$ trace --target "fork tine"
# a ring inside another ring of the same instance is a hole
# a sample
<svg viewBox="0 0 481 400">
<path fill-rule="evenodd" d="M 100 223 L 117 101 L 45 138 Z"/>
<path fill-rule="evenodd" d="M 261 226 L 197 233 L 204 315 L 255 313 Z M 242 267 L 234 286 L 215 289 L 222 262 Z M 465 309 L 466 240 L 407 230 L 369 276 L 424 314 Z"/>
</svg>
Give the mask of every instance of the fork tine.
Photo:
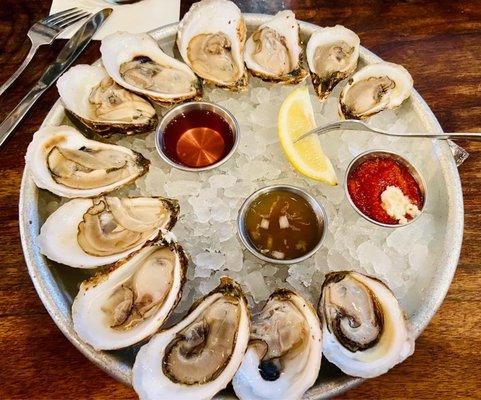
<svg viewBox="0 0 481 400">
<path fill-rule="evenodd" d="M 322 127 L 315 130 L 315 133 L 318 134 L 323 134 L 337 129 L 336 127 L 330 126 L 325 126 L 327 127 Z"/>
<path fill-rule="evenodd" d="M 339 125 L 341 125 L 337 122 L 333 122 L 335 123 L 329 123 L 325 125 L 315 128 L 315 133 L 320 134 L 322 134 L 330 131 L 339 129 Z"/>
<path fill-rule="evenodd" d="M 310 131 L 303 134 L 294 141 L 294 143 L 296 143 L 302 140 L 315 134 L 317 135 L 321 135 L 337 129 L 339 129 L 339 123 L 334 122 L 336 123 L 329 123 L 325 125 L 318 127 L 315 128 Z"/>
<path fill-rule="evenodd" d="M 82 15 L 86 15 L 86 11 L 80 10 L 79 10 L 68 15 L 55 20 L 55 21 L 48 24 L 48 26 L 55 28 L 60 28 L 60 26 L 66 22 L 68 22 Z"/>
<path fill-rule="evenodd" d="M 55 24 L 55 27 L 62 29 L 63 29 L 73 24 L 78 21 L 87 17 L 91 15 L 91 14 L 87 12 L 83 12 L 79 14 L 75 16 L 74 16 Z"/>
<path fill-rule="evenodd" d="M 84 11 L 79 9 L 78 9 L 59 17 L 54 18 L 47 23 L 45 23 L 49 26 L 54 26 L 57 24 L 62 22 L 68 18 L 75 16 Z"/>
<path fill-rule="evenodd" d="M 44 18 L 40 21 L 39 22 L 47 24 L 51 23 L 59 18 L 70 15 L 74 12 L 78 11 L 82 11 L 78 8 L 76 7 L 72 7 L 74 8 L 67 9 L 56 13 Z"/>
</svg>

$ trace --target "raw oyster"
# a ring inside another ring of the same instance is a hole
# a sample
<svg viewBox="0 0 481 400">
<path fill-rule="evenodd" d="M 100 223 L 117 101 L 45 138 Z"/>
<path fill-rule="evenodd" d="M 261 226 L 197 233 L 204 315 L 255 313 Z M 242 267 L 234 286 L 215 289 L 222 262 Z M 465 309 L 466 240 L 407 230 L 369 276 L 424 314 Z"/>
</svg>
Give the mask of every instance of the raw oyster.
<svg viewBox="0 0 481 400">
<path fill-rule="evenodd" d="M 403 361 L 414 352 L 414 338 L 404 314 L 397 300 L 389 288 L 379 280 L 354 272 L 343 271 L 328 273 L 323 284 L 318 310 L 322 322 L 323 336 L 323 352 L 327 359 L 336 365 L 345 373 L 353 376 L 369 378 L 378 376 L 386 372 L 395 365 Z"/>
<path fill-rule="evenodd" d="M 294 84 L 299 83 L 307 77 L 307 71 L 304 65 L 303 58 L 303 51 L 301 44 L 299 33 L 299 25 L 295 18 L 295 14 L 289 10 L 285 10 L 279 12 L 270 20 L 258 28 L 249 38 L 246 43 L 245 50 L 245 62 L 247 67 L 252 74 L 264 80 Z"/>
<path fill-rule="evenodd" d="M 163 235 L 163 231 L 172 228 L 177 220 L 179 212 L 178 201 L 155 197 L 118 198 L 105 196 L 93 199 L 74 199 L 63 205 L 49 216 L 41 228 L 38 240 L 41 253 L 54 261 L 77 268 L 93 268 L 115 262 L 123 258 L 144 246 L 148 241 L 153 240 Z"/>
<path fill-rule="evenodd" d="M 340 25 L 332 27 L 326 27 L 317 29 L 311 36 L 307 44 L 306 53 L 308 65 L 311 73 L 312 82 L 316 92 L 320 99 L 324 100 L 338 83 L 353 73 L 357 66 L 359 54 L 360 39 L 354 32 Z"/>
<path fill-rule="evenodd" d="M 219 391 L 226 387 L 240 365 L 248 344 L 250 324 L 247 304 L 239 285 L 229 278 L 222 278 L 220 285 L 205 297 L 197 301 L 183 320 L 168 330 L 159 333 L 153 336 L 149 343 L 143 346 L 137 355 L 133 368 L 133 386 L 141 399 L 165 399 L 188 400 L 194 399 L 205 400 L 210 399 Z"/>
<path fill-rule="evenodd" d="M 108 269 L 83 282 L 72 306 L 73 327 L 81 339 L 98 350 L 108 350 L 117 349 L 132 345 L 154 334 L 160 327 L 180 300 L 187 262 L 182 248 L 176 244 L 164 246 L 157 244 L 150 244 L 127 258 L 118 262 Z"/>
<path fill-rule="evenodd" d="M 109 136 L 116 133 L 132 134 L 146 132 L 153 130 L 158 120 L 155 109 L 148 101 L 118 85 L 106 72 L 102 66 L 78 65 L 71 68 L 60 77 L 57 83 L 58 91 L 66 112 L 74 123 L 78 123 L 82 126 L 103 136 Z"/>
<path fill-rule="evenodd" d="M 279 289 L 272 294 L 261 312 L 253 317 L 250 343 L 242 363 L 233 380 L 233 387 L 240 400 L 300 399 L 305 391 L 315 383 L 321 365 L 322 351 L 322 335 L 319 320 L 313 307 L 300 296 L 293 292 L 285 289 Z"/>
<path fill-rule="evenodd" d="M 192 68 L 194 72 L 206 81 L 221 87 L 225 87 L 234 90 L 241 90 L 247 88 L 247 74 L 245 68 L 243 56 L 246 36 L 246 26 L 240 10 L 233 2 L 226 0 L 203 0 L 192 5 L 190 9 L 179 23 L 177 39 L 177 46 L 185 62 Z"/>
<path fill-rule="evenodd" d="M 375 63 L 364 67 L 357 72 L 349 79 L 347 84 L 341 92 L 339 102 L 339 113 L 347 119 L 365 119 L 385 109 L 393 109 L 401 105 L 411 94 L 413 86 L 413 81 L 411 76 L 405 68 L 397 64 L 386 62 Z"/>
<path fill-rule="evenodd" d="M 120 85 L 132 91 L 145 96 L 158 103 L 168 105 L 200 97 L 202 93 L 200 82 L 190 68 L 182 62 L 164 53 L 153 38 L 145 32 L 136 34 L 125 32 L 116 32 L 103 39 L 100 49 L 102 56 L 102 61 L 108 74 Z"/>
<path fill-rule="evenodd" d="M 26 166 L 30 172 L 35 183 L 40 188 L 47 189 L 57 195 L 70 198 L 79 197 L 91 197 L 112 191 L 124 185 L 133 181 L 148 171 L 150 162 L 140 154 L 122 146 L 103 143 L 85 138 L 80 132 L 69 126 L 49 126 L 41 129 L 34 134 L 32 142 L 28 146 L 26 157 Z"/>
</svg>

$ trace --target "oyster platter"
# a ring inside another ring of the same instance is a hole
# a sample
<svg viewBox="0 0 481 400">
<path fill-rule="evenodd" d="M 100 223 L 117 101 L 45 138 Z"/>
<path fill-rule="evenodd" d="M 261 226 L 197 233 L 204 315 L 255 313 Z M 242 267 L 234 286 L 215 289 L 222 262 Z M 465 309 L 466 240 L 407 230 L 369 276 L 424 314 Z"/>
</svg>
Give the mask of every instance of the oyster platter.
<svg viewBox="0 0 481 400">
<path fill-rule="evenodd" d="M 363 120 L 370 126 L 397 133 L 442 131 L 436 119 L 413 87 L 413 80 L 406 67 L 382 60 L 362 47 L 358 35 L 344 26 L 322 27 L 298 21 L 290 9 L 271 15 L 244 14 L 229 0 L 203 0 L 193 5 L 180 22 L 142 35 L 118 31 L 102 40 L 98 63 L 70 67 L 57 82 L 59 98 L 28 147 L 20 201 L 20 222 L 22 243 L 29 272 L 43 303 L 63 333 L 91 360 L 121 382 L 132 385 L 141 399 L 199 399 L 284 400 L 328 398 L 391 369 L 414 353 L 415 341 L 441 304 L 454 273 L 462 244 L 463 204 L 456 165 L 447 142 L 339 130 L 298 139 L 312 128 L 341 120 Z"/>
</svg>

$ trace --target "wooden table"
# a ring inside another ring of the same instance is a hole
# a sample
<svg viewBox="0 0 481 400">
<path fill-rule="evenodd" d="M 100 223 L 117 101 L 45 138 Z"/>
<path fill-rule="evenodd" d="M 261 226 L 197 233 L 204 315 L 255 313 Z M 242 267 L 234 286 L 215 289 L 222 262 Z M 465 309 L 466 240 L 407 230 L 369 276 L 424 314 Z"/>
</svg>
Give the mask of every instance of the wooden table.
<svg viewBox="0 0 481 400">
<path fill-rule="evenodd" d="M 299 19 L 327 26 L 341 23 L 359 33 L 362 44 L 383 58 L 406 66 L 413 76 L 416 88 L 428 103 L 446 131 L 481 131 L 481 3 L 474 1 L 453 2 L 445 1 L 359 1 L 352 5 L 345 1 L 244 1 L 238 2 L 243 11 L 273 13 L 283 8 L 292 8 Z M 39 127 L 46 114 L 58 97 L 56 89 L 52 87 L 45 95 L 20 126 L 15 136 L 0 152 L 0 224 L 2 228 L 0 254 L 0 336 L 1 372 L 0 399 L 19 398 L 23 399 L 136 398 L 133 391 L 115 381 L 81 355 L 58 330 L 39 300 L 28 275 L 19 241 L 17 205 L 26 148 L 34 131 Z M 445 302 L 416 344 L 416 353 L 405 362 L 381 377 L 371 380 L 341 397 L 346 399 L 389 398 L 481 398 L 481 314 L 480 310 L 481 300 L 481 144 L 460 143 L 472 154 L 460 169 L 465 203 L 465 220 L 464 243 L 458 270 Z M 48 13 L 50 0 L 0 0 L 0 82 L 4 82 L 22 61 L 28 49 L 26 32 L 33 23 Z M 38 78 L 64 44 L 60 42 L 41 49 L 30 68 L 1 100 L 0 118 L 4 118 Z M 90 63 L 100 56 L 96 42 L 79 58 L 78 63 Z M 189 8 L 191 1 L 182 1 L 181 15 Z"/>
</svg>

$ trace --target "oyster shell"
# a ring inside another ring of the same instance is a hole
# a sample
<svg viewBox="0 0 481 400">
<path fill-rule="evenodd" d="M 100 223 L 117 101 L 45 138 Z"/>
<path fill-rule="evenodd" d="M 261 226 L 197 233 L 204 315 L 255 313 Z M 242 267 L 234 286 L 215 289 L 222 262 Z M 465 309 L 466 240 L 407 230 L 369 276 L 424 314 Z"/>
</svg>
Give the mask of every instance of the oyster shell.
<svg viewBox="0 0 481 400">
<path fill-rule="evenodd" d="M 91 197 L 112 191 L 124 185 L 133 181 L 147 172 L 150 162 L 140 154 L 122 146 L 103 143 L 85 138 L 80 132 L 69 126 L 49 126 L 41 129 L 34 134 L 32 142 L 28 146 L 26 157 L 26 166 L 30 172 L 35 183 L 38 187 L 49 190 L 57 195 L 70 198 L 79 197 Z"/>
<path fill-rule="evenodd" d="M 359 54 L 360 39 L 354 32 L 340 25 L 332 27 L 326 27 L 317 29 L 311 36 L 307 44 L 306 53 L 307 60 L 314 88 L 320 99 L 324 100 L 338 83 L 353 73 L 357 66 Z"/>
<path fill-rule="evenodd" d="M 318 310 L 322 323 L 323 332 L 324 354 L 328 360 L 336 365 L 345 373 L 354 376 L 368 378 L 378 376 L 386 372 L 395 365 L 403 361 L 414 352 L 414 338 L 404 314 L 397 300 L 389 288 L 377 279 L 354 272 L 342 271 L 327 274 L 322 287 L 322 292 Z"/>
<path fill-rule="evenodd" d="M 341 92 L 339 100 L 339 113 L 347 119 L 364 119 L 386 109 L 393 109 L 401 105 L 411 94 L 413 86 L 413 81 L 411 76 L 405 68 L 397 64 L 386 62 L 375 63 L 364 67 L 358 71 L 349 79 L 347 84 Z"/>
<path fill-rule="evenodd" d="M 177 220 L 179 209 L 177 201 L 163 198 L 150 198 L 144 197 L 128 198 L 106 197 L 91 199 L 74 199 L 61 206 L 49 216 L 41 228 L 38 240 L 41 253 L 54 261 L 76 268 L 93 268 L 115 262 L 141 248 L 149 241 L 162 236 L 164 231 L 172 228 Z"/>
<path fill-rule="evenodd" d="M 190 68 L 182 62 L 164 53 L 153 38 L 144 32 L 136 34 L 125 32 L 117 32 L 104 38 L 100 48 L 103 63 L 108 74 L 120 85 L 132 91 L 145 96 L 158 103 L 168 105 L 199 97 L 203 94 L 200 82 Z"/>
<path fill-rule="evenodd" d="M 232 90 L 244 90 L 247 86 L 247 74 L 245 68 L 243 56 L 246 36 L 246 26 L 240 10 L 232 1 L 224 0 L 203 0 L 193 4 L 180 22 L 178 28 L 177 45 L 182 57 L 195 73 L 206 81 Z"/>
<path fill-rule="evenodd" d="M 253 317 L 250 343 L 242 363 L 233 380 L 233 387 L 240 400 L 300 399 L 305 391 L 314 384 L 317 378 L 321 364 L 322 352 L 322 335 L 319 320 L 313 307 L 300 296 L 290 290 L 280 289 L 273 293 L 260 313 Z"/>
<path fill-rule="evenodd" d="M 227 386 L 238 368 L 247 347 L 249 336 L 249 314 L 246 302 L 239 285 L 229 278 L 222 278 L 220 285 L 205 297 L 197 301 L 183 320 L 171 328 L 155 335 L 138 353 L 133 367 L 133 386 L 141 399 L 174 399 L 179 400 L 210 399 L 219 391 Z"/>
<path fill-rule="evenodd" d="M 66 111 L 72 121 L 103 136 L 109 136 L 116 133 L 132 134 L 153 131 L 158 121 L 155 109 L 147 100 L 125 89 L 119 85 L 110 77 L 102 66 L 76 65 L 63 74 L 57 82 L 57 88 Z"/>
<path fill-rule="evenodd" d="M 72 306 L 73 327 L 81 339 L 98 350 L 108 350 L 117 349 L 132 345 L 154 334 L 167 318 L 180 299 L 185 277 L 187 260 L 182 249 L 177 243 L 166 246 L 150 244 L 127 258 L 118 262 L 108 269 L 83 282 Z"/>
<path fill-rule="evenodd" d="M 279 12 L 270 20 L 258 28 L 249 38 L 246 43 L 244 56 L 246 65 L 250 72 L 263 80 L 293 84 L 299 83 L 307 77 L 307 71 L 304 65 L 303 58 L 303 50 L 301 44 L 299 33 L 299 25 L 295 18 L 295 14 L 290 10 L 285 10 Z"/>
</svg>

